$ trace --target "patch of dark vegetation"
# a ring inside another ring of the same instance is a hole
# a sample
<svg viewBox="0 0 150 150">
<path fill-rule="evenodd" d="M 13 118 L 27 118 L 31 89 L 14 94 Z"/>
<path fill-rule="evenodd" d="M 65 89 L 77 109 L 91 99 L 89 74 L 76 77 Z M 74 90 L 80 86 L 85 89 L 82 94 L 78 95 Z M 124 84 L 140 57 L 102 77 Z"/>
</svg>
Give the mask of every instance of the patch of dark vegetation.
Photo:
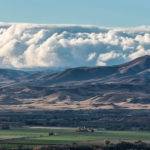
<svg viewBox="0 0 150 150">
<path fill-rule="evenodd" d="M 86 127 L 99 128 L 107 130 L 150 130 L 150 110 L 128 110 L 118 109 L 115 109 L 111 110 L 71 110 L 51 111 L 42 111 L 22 112 L 0 112 L 0 123 L 1 125 L 6 124 L 13 127 L 18 126 L 16 127 L 27 126 L 45 126 L 66 127 L 81 127 L 86 125 Z"/>
<path fill-rule="evenodd" d="M 134 143 L 122 141 L 122 142 L 116 144 L 112 144 L 110 141 L 110 143 L 105 145 L 102 149 L 103 150 L 149 150 L 150 149 L 150 145 L 145 143 L 141 141 L 138 141 Z"/>
<path fill-rule="evenodd" d="M 145 143 L 141 141 L 134 142 L 127 142 L 123 141 L 115 144 L 107 141 L 107 143 L 103 144 L 94 144 L 88 145 L 90 144 L 84 145 L 77 144 L 67 145 L 68 144 L 60 145 L 45 145 L 41 146 L 35 145 L 29 146 L 31 145 L 26 146 L 28 145 L 0 145 L 0 149 L 5 150 L 13 149 L 14 150 L 150 150 L 150 144 Z"/>
</svg>

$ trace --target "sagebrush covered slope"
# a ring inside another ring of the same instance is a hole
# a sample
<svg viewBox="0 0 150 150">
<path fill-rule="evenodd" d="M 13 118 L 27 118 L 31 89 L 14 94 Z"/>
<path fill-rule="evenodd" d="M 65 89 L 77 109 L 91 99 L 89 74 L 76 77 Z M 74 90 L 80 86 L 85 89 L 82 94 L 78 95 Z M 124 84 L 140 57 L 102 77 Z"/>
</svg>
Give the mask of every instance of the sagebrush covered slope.
<svg viewBox="0 0 150 150">
<path fill-rule="evenodd" d="M 10 109 L 96 109 L 103 108 L 107 109 L 118 108 L 141 109 L 150 109 L 150 56 L 143 56 L 132 61 L 121 65 L 115 66 L 91 67 L 84 67 L 68 69 L 64 71 L 53 73 L 48 72 L 44 71 L 44 72 L 27 73 L 20 71 L 4 70 L 0 70 L 0 78 L 5 78 L 4 82 L 0 85 L 0 109 L 6 109 L 6 107 Z M 6 77 L 9 82 L 11 76 L 15 77 L 11 83 L 7 83 Z M 5 73 L 5 72 L 9 72 L 9 76 Z"/>
</svg>

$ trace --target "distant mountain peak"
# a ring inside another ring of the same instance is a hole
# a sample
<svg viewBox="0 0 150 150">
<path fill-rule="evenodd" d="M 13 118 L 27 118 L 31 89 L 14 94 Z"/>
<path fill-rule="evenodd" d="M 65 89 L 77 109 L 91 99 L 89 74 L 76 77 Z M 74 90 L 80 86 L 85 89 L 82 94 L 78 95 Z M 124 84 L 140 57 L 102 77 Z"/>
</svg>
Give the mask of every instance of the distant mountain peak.
<svg viewBox="0 0 150 150">
<path fill-rule="evenodd" d="M 126 63 L 122 65 L 121 64 L 120 71 L 122 73 L 135 74 L 141 71 L 143 71 L 150 68 L 150 55 L 146 55 L 141 57 L 140 57 L 130 62 Z"/>
</svg>

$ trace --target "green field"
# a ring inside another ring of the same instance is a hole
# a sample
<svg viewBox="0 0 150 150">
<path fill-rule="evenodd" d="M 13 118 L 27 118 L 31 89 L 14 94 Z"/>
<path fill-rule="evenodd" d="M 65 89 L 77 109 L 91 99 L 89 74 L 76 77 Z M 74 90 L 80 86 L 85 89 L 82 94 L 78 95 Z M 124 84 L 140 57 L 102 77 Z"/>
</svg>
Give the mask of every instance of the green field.
<svg viewBox="0 0 150 150">
<path fill-rule="evenodd" d="M 135 141 L 140 140 L 148 142 L 150 141 L 150 132 L 146 132 L 126 131 L 102 131 L 97 129 L 94 133 L 86 132 L 88 133 L 82 133 L 76 132 L 76 128 L 22 128 L 20 129 L 0 130 L 0 144 L 8 143 L 11 144 L 21 144 L 32 145 L 55 144 L 66 144 L 77 143 L 96 142 L 104 142 L 105 140 L 109 140 L 114 142 L 123 141 Z M 49 132 L 52 132 L 56 134 L 57 135 L 53 135 L 49 136 Z"/>
</svg>

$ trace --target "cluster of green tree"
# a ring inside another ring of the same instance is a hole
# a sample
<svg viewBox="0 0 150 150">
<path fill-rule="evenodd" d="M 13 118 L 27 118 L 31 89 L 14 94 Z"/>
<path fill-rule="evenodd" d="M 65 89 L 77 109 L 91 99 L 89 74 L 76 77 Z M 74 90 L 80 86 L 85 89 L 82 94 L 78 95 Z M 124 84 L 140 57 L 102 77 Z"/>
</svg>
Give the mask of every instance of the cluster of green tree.
<svg viewBox="0 0 150 150">
<path fill-rule="evenodd" d="M 44 111 L 24 112 L 0 112 L 0 124 L 6 123 L 10 125 L 11 126 L 21 126 L 25 125 L 30 126 L 47 126 L 76 127 L 83 126 L 96 128 L 100 128 L 108 130 L 150 130 L 150 110 L 123 110 L 116 109 L 112 110 L 73 110 L 53 111 Z"/>
<path fill-rule="evenodd" d="M 94 145 L 96 144 L 87 145 L 89 144 L 85 145 L 80 145 L 75 143 L 71 145 L 57 145 L 35 146 L 29 147 L 28 145 L 28 147 L 24 145 L 19 145 L 17 146 L 16 144 L 15 148 L 12 149 L 15 150 L 150 150 L 150 144 L 145 143 L 141 141 L 136 142 L 132 143 L 131 142 L 127 142 L 121 141 L 123 142 L 117 143 L 116 144 L 109 142 L 111 141 L 106 141 L 105 144 L 103 144 L 99 145 L 101 144 Z M 8 150 L 12 148 L 9 145 L 9 148 L 5 146 L 5 147 L 1 145 L 0 144 L 0 149 L 4 150 Z"/>
<path fill-rule="evenodd" d="M 119 143 L 115 144 L 111 143 L 110 141 L 106 141 L 104 147 L 103 145 L 102 150 L 149 150 L 150 149 L 150 145 L 145 143 L 141 141 L 133 142 L 135 143 L 129 142 L 127 142 L 123 141 Z"/>
</svg>

